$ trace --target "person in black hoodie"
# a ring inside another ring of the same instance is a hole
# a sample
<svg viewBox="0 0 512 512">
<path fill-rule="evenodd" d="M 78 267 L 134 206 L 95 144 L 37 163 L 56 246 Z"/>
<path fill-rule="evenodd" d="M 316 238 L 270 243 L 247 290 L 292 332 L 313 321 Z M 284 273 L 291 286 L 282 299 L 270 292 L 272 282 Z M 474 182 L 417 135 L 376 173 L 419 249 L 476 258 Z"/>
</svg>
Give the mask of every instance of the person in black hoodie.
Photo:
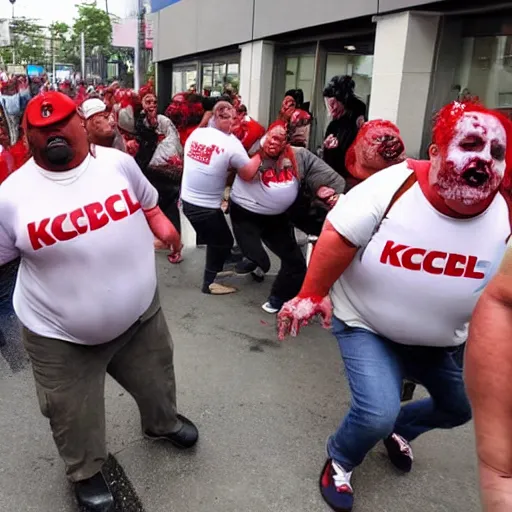
<svg viewBox="0 0 512 512">
<path fill-rule="evenodd" d="M 323 146 L 323 160 L 345 179 L 350 177 L 345 165 L 346 153 L 354 141 L 360 128 L 366 120 L 367 116 L 366 104 L 354 95 L 355 84 L 351 76 L 334 76 L 327 85 L 323 93 L 332 120 L 327 128 Z"/>
</svg>

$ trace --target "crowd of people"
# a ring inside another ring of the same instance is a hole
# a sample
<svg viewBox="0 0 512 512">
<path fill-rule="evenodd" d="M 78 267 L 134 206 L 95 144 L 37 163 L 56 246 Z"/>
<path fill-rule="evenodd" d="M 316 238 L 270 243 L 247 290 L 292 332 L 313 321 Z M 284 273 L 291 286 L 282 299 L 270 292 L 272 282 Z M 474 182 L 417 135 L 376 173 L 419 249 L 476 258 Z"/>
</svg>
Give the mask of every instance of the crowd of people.
<svg viewBox="0 0 512 512">
<path fill-rule="evenodd" d="M 236 293 L 236 288 L 222 282 L 227 274 L 250 275 L 261 281 L 270 270 L 269 248 L 281 262 L 263 310 L 277 316 L 278 337 L 294 336 L 317 316 L 331 329 L 339 345 L 352 396 L 349 412 L 327 443 L 328 458 L 320 472 L 320 494 L 335 512 L 350 512 L 355 504 L 351 477 L 373 446 L 383 440 L 391 462 L 401 471 L 411 472 L 413 461 L 412 443 L 418 436 L 437 428 L 450 429 L 467 423 L 475 415 L 484 505 L 486 512 L 501 512 L 511 509 L 512 447 L 510 401 L 505 390 L 512 362 L 508 341 L 512 332 L 510 250 L 499 267 L 511 234 L 512 123 L 507 118 L 474 102 L 455 101 L 436 114 L 428 161 L 409 159 L 398 127 L 386 120 L 367 121 L 365 104 L 356 97 L 352 77 L 338 76 L 330 81 L 323 92 L 330 115 L 321 157 L 308 150 L 312 116 L 301 89 L 286 91 L 278 117 L 267 129 L 252 118 L 233 88 L 219 98 L 203 97 L 192 91 L 178 93 L 162 115 L 151 81 L 137 92 L 115 83 L 107 87 L 48 90 L 20 78 L 3 85 L 0 106 L 0 348 L 14 371 L 18 370 L 5 347 L 21 347 L 21 339 L 32 365 L 41 412 L 49 419 L 55 441 L 80 505 L 91 511 L 114 511 L 114 499 L 101 471 L 107 457 L 105 437 L 104 383 L 107 372 L 131 394 L 139 406 L 144 436 L 188 449 L 200 438 L 195 424 L 177 411 L 172 339 L 158 299 L 154 249 L 166 249 L 170 264 L 182 262 L 180 207 L 207 250 L 201 292 L 218 296 Z M 402 404 L 404 379 L 425 386 L 430 398 Z M 296 230 L 318 238 L 309 267 L 297 241 Z M 466 386 L 462 365 L 467 344 Z"/>
</svg>

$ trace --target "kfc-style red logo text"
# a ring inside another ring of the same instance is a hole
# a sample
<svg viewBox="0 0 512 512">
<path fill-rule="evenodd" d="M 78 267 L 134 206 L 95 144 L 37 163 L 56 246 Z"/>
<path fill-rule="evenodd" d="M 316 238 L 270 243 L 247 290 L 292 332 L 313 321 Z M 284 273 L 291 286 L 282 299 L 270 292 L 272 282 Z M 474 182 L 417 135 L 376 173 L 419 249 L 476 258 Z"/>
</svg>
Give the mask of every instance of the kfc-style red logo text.
<svg viewBox="0 0 512 512">
<path fill-rule="evenodd" d="M 28 234 L 34 252 L 47 246 L 51 246 L 59 242 L 64 242 L 93 231 L 101 229 L 111 222 L 117 222 L 135 213 L 142 208 L 140 203 L 131 198 L 128 190 L 124 189 L 119 194 L 115 194 L 106 199 L 103 203 L 98 202 L 92 203 L 67 213 L 59 215 L 54 218 L 46 218 L 38 222 L 32 222 L 27 225 Z M 64 230 L 65 221 L 73 227 L 73 229 Z M 122 209 L 115 207 L 122 204 Z"/>
<path fill-rule="evenodd" d="M 480 280 L 485 279 L 485 274 L 476 270 L 478 259 L 476 256 L 469 256 L 453 253 L 448 253 L 441 251 L 429 251 L 425 249 L 412 247 L 406 245 L 398 244 L 393 241 L 388 241 L 385 246 L 381 255 L 380 262 L 383 264 L 418 272 L 424 272 L 434 275 L 442 275 L 454 277 L 461 277 Z"/>
<path fill-rule="evenodd" d="M 206 165 L 210 164 L 213 153 L 220 154 L 224 152 L 224 149 L 214 145 L 209 146 L 195 142 L 192 142 L 187 156 L 194 160 Z"/>
<path fill-rule="evenodd" d="M 278 174 L 275 169 L 270 168 L 262 172 L 261 179 L 262 182 L 265 186 L 270 187 L 270 183 L 274 183 L 278 184 L 283 183 L 292 183 L 295 178 L 294 170 L 284 169 Z"/>
</svg>

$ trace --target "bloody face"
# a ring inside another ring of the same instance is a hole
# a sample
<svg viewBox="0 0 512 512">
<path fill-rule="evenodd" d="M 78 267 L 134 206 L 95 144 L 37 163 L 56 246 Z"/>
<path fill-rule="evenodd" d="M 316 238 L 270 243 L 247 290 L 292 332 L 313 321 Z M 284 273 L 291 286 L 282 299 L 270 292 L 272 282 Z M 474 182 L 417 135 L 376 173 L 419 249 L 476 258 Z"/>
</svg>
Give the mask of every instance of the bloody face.
<svg viewBox="0 0 512 512">
<path fill-rule="evenodd" d="M 280 115 L 283 119 L 288 120 L 291 118 L 296 108 L 296 102 L 294 98 L 290 96 L 286 96 L 283 101 L 281 106 Z"/>
<path fill-rule="evenodd" d="M 283 127 L 277 126 L 268 132 L 265 137 L 262 148 L 266 154 L 271 158 L 278 158 L 284 150 L 286 146 L 287 140 L 287 135 L 286 131 Z"/>
<path fill-rule="evenodd" d="M 214 109 L 214 119 L 215 127 L 219 130 L 225 133 L 230 133 L 231 131 L 236 111 L 230 103 L 223 101 L 218 102 Z"/>
<path fill-rule="evenodd" d="M 110 147 L 115 139 L 115 131 L 111 121 L 109 113 L 103 112 L 95 115 L 86 121 L 86 126 L 87 132 L 91 141 L 95 144 Z"/>
<path fill-rule="evenodd" d="M 457 124 L 454 136 L 446 148 L 439 148 L 439 154 L 433 156 L 430 177 L 430 182 L 441 197 L 448 201 L 462 204 L 466 206 L 473 206 L 486 201 L 496 192 L 504 176 L 506 165 L 505 159 L 507 139 L 504 127 L 497 118 L 489 114 L 478 112 L 465 112 Z"/>
<path fill-rule="evenodd" d="M 184 112 L 186 108 L 187 102 L 185 95 L 180 93 L 174 96 L 171 103 L 168 108 L 168 113 L 171 120 L 175 125 L 181 125 L 184 121 Z"/>
<path fill-rule="evenodd" d="M 349 169 L 352 175 L 360 179 L 365 179 L 374 173 L 381 170 L 404 161 L 406 157 L 405 152 L 405 147 L 397 127 L 390 122 L 375 120 L 365 124 L 361 130 L 354 145 L 356 161 L 353 169 Z"/>
<path fill-rule="evenodd" d="M 52 171 L 64 171 L 72 169 L 81 164 L 89 152 L 89 144 L 86 132 L 82 126 L 82 122 L 78 114 L 74 114 L 58 123 L 48 126 L 39 128 L 28 126 L 27 133 L 27 137 L 31 151 L 37 163 L 45 169 Z"/>
<path fill-rule="evenodd" d="M 247 123 L 245 119 L 246 115 L 245 111 L 237 110 L 234 117 L 232 126 L 231 131 L 236 137 L 242 140 L 244 136 L 246 131 L 246 127 Z"/>
<path fill-rule="evenodd" d="M 157 101 L 156 97 L 152 94 L 147 94 L 142 100 L 142 104 L 143 108 L 148 115 L 155 115 L 157 111 Z"/>
<path fill-rule="evenodd" d="M 333 120 L 339 119 L 343 115 L 345 111 L 344 105 L 338 100 L 334 97 L 325 98 L 326 105 L 330 116 Z"/>
</svg>

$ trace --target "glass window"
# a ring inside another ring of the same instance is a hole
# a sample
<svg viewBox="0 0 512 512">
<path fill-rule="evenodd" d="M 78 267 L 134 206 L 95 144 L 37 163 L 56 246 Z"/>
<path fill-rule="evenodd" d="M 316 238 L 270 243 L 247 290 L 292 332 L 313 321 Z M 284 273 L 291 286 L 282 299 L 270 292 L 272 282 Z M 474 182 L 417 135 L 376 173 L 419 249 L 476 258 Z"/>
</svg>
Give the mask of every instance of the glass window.
<svg viewBox="0 0 512 512">
<path fill-rule="evenodd" d="M 326 85 L 334 76 L 341 75 L 351 75 L 355 83 L 355 94 L 359 97 L 368 105 L 371 91 L 371 87 L 373 66 L 373 55 L 362 55 L 342 54 L 328 53 L 326 67 Z"/>
<path fill-rule="evenodd" d="M 221 96 L 226 85 L 230 84 L 237 92 L 239 88 L 239 72 L 240 66 L 238 62 L 216 60 L 215 62 L 204 62 L 202 65 L 202 86 L 203 92 L 212 96 Z"/>
<path fill-rule="evenodd" d="M 305 102 L 311 101 L 313 83 L 314 81 L 315 61 L 315 57 L 311 55 L 301 55 L 301 56 L 286 57 L 286 69 L 285 90 L 296 89 L 302 89 L 304 93 Z"/>
<path fill-rule="evenodd" d="M 459 99 L 478 99 L 490 108 L 512 108 L 512 44 L 510 36 L 492 36 L 490 37 L 467 37 L 462 40 L 462 53 L 459 66 L 455 74 L 454 89 L 459 92 Z"/>
<path fill-rule="evenodd" d="M 194 65 L 178 66 L 173 66 L 172 77 L 172 95 L 174 95 L 185 91 L 192 90 L 197 88 L 197 67 Z"/>
</svg>

